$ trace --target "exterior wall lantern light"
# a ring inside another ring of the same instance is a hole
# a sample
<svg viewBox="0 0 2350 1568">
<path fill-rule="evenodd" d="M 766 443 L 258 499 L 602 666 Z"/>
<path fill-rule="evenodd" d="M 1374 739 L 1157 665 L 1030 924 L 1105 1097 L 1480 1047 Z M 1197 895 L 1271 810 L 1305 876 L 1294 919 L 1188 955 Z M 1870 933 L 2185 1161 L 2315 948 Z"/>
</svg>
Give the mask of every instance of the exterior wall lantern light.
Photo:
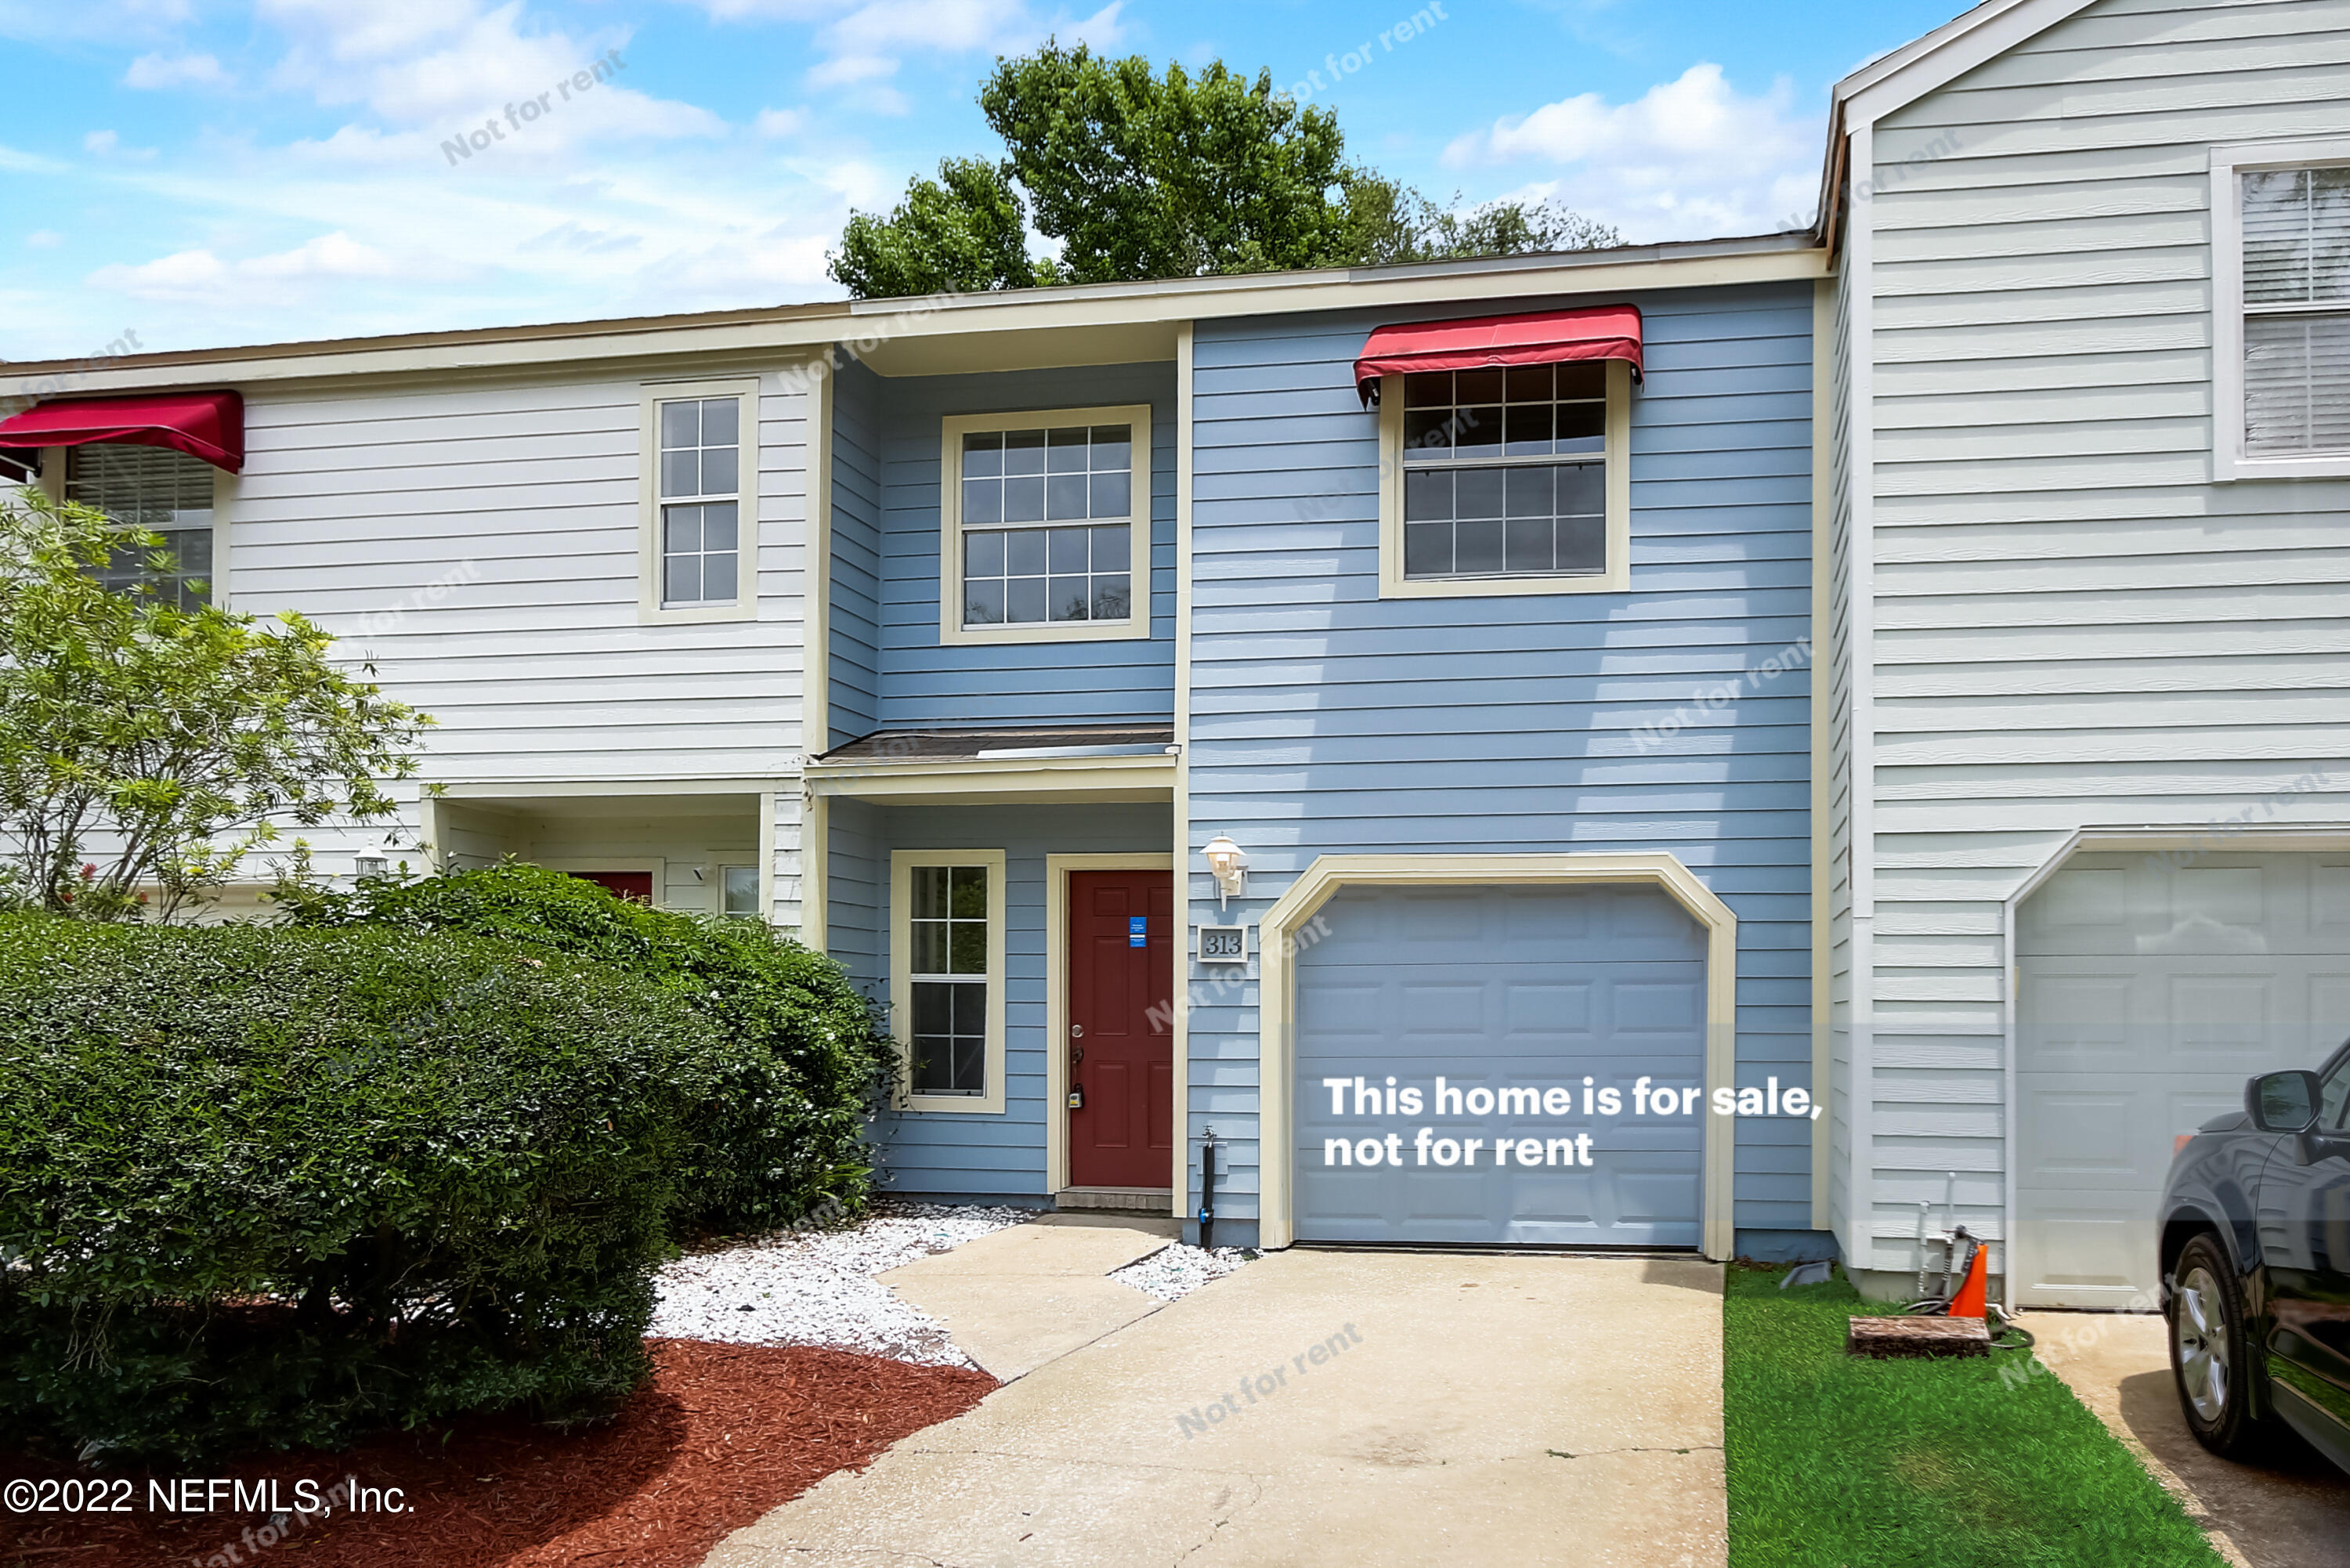
<svg viewBox="0 0 2350 1568">
<path fill-rule="evenodd" d="M 1219 888 L 1219 906 L 1221 910 L 1231 897 L 1242 895 L 1245 890 L 1247 857 L 1227 835 L 1220 832 L 1203 846 L 1202 852 Z"/>
</svg>

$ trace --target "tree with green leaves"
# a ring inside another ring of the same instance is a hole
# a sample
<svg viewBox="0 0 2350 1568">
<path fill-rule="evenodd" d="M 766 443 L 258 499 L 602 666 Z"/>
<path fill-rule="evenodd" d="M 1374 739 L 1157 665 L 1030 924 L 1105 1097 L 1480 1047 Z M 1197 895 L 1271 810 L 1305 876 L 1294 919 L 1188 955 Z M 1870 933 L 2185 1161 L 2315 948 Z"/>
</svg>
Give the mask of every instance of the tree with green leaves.
<svg viewBox="0 0 2350 1568">
<path fill-rule="evenodd" d="M 185 917 L 285 826 L 381 819 L 396 810 L 382 784 L 415 772 L 411 747 L 430 718 L 384 696 L 378 685 L 329 661 L 330 635 L 297 614 L 285 614 L 275 628 L 209 605 L 186 609 L 149 586 L 117 591 L 94 575 L 126 549 L 144 552 L 158 576 L 172 565 L 161 539 L 79 505 L 0 491 L 0 880 L 13 899 L 59 914 L 105 919 Z"/>
<path fill-rule="evenodd" d="M 916 178 L 889 214 L 853 213 L 829 262 L 831 275 L 860 298 L 1001 290 L 1055 283 L 1113 282 L 1603 247 L 1620 242 L 1613 230 L 1554 206 L 1501 201 L 1464 213 L 1440 209 L 1411 189 L 1347 161 L 1335 114 L 1274 92 L 1269 71 L 1251 80 L 1214 62 L 1194 76 L 1171 62 L 1161 75 L 1141 56 L 1113 59 L 1049 43 L 1032 56 L 999 60 L 978 99 L 1008 154 L 1003 160 L 947 159 L 937 180 Z M 1028 255 L 1030 223 L 1060 248 L 1050 260 Z"/>
</svg>

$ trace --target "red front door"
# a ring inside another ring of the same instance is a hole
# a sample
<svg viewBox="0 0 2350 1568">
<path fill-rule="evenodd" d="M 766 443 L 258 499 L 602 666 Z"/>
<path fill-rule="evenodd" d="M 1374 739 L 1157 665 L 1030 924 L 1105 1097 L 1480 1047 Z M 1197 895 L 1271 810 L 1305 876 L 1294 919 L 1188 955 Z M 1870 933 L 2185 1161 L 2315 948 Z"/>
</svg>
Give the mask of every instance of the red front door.
<svg viewBox="0 0 2350 1568">
<path fill-rule="evenodd" d="M 569 873 L 575 877 L 593 883 L 620 898 L 649 904 L 653 901 L 652 873 L 641 871 L 584 871 Z"/>
<path fill-rule="evenodd" d="M 1169 871 L 1082 871 L 1070 873 L 1069 965 L 1070 1084 L 1082 1093 L 1083 1106 L 1069 1110 L 1070 1184 L 1079 1187 L 1169 1188 L 1172 1178 L 1172 1003 L 1174 927 L 1172 874 Z"/>
</svg>

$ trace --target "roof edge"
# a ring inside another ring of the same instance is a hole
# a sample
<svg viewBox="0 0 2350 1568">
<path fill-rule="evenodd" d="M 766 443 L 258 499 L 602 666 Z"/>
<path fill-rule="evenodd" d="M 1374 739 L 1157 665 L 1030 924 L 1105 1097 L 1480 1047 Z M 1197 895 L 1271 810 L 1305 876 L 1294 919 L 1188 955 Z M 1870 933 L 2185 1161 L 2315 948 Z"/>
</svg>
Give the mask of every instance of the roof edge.
<svg viewBox="0 0 2350 1568">
<path fill-rule="evenodd" d="M 1342 284 L 1497 277 L 1523 272 L 1531 278 L 1592 268 L 1799 253 L 1817 246 L 1814 231 L 1799 230 L 1773 234 L 1453 261 L 1054 286 L 979 293 L 818 302 L 700 312 L 245 345 L 92 358 L 0 362 L 0 378 L 11 379 L 104 369 L 107 372 L 492 345 L 558 344 L 604 337 L 727 327 L 838 321 L 843 339 L 864 337 L 873 317 L 994 312 L 1026 306 L 1123 303 L 1157 297 L 1170 303 L 1162 318 L 1174 322 L 1217 314 L 1212 302 L 1222 296 L 1297 291 Z"/>
<path fill-rule="evenodd" d="M 1849 201 L 1849 178 L 1836 178 L 1846 141 L 1855 125 L 1866 126 L 1913 102 L 2023 41 L 2087 8 L 2095 0 L 1986 0 L 1926 35 L 1877 57 L 1840 79 L 1832 89 L 1827 143 L 1823 169 L 1824 196 L 1816 233 L 1833 253 L 1841 217 Z"/>
</svg>

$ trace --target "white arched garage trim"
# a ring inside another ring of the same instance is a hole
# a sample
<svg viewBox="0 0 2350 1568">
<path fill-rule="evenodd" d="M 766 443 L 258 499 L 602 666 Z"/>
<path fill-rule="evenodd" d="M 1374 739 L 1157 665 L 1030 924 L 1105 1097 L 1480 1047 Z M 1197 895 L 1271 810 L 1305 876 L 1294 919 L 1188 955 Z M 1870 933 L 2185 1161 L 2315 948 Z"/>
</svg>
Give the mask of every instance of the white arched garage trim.
<svg viewBox="0 0 2350 1568">
<path fill-rule="evenodd" d="M 1339 889 L 1358 886 L 1645 885 L 1661 888 L 1708 931 L 1706 1102 L 1717 1088 L 1734 1086 L 1736 916 L 1669 852 L 1494 855 L 1347 855 L 1317 857 L 1260 920 L 1261 986 L 1260 1241 L 1267 1248 L 1292 1243 L 1294 1026 L 1295 935 Z M 1733 1251 L 1732 1193 L 1734 1127 L 1706 1113 L 1701 1193 L 1703 1251 L 1709 1258 L 1728 1259 Z"/>
</svg>

